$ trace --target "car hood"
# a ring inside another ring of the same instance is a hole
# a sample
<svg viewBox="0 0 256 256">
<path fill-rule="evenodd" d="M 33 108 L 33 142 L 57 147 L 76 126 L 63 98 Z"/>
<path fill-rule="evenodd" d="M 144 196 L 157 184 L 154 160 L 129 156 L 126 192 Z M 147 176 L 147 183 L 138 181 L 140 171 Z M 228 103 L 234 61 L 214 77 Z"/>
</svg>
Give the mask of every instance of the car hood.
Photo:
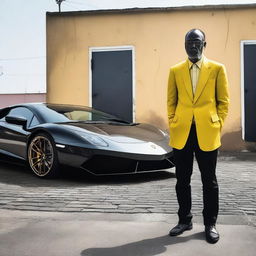
<svg viewBox="0 0 256 256">
<path fill-rule="evenodd" d="M 127 125 L 111 123 L 106 124 L 102 123 L 98 124 L 77 123 L 60 124 L 69 129 L 73 130 L 77 132 L 87 132 L 92 133 L 97 135 L 101 135 L 101 137 L 107 137 L 107 139 L 112 140 L 116 142 L 123 143 L 133 143 L 150 142 L 154 142 L 161 141 L 166 139 L 162 131 L 152 125 L 146 124 Z"/>
</svg>

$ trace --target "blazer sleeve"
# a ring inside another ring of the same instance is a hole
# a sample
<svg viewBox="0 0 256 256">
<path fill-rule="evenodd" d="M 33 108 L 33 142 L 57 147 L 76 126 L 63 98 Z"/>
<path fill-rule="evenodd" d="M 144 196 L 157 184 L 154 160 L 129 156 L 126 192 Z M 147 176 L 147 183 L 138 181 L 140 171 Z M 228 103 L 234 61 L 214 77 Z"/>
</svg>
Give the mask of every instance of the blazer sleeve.
<svg viewBox="0 0 256 256">
<path fill-rule="evenodd" d="M 173 118 L 174 118 L 177 102 L 177 88 L 175 79 L 175 75 L 173 70 L 171 67 L 169 74 L 168 84 L 167 97 L 167 106 L 168 118 L 169 124 L 171 123 Z"/>
<path fill-rule="evenodd" d="M 227 76 L 225 68 L 222 64 L 218 73 L 217 80 L 216 94 L 217 110 L 218 115 L 220 119 L 221 127 L 222 127 L 226 117 L 228 113 L 229 103 L 229 93 Z"/>
</svg>

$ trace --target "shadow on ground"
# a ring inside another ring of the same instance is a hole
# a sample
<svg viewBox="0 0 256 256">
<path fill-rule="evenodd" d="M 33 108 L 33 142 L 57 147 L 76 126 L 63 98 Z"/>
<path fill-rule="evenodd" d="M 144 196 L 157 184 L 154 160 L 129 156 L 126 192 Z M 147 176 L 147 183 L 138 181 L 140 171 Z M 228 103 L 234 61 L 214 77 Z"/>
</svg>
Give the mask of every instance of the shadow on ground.
<svg viewBox="0 0 256 256">
<path fill-rule="evenodd" d="M 204 232 L 200 232 L 183 237 L 177 237 L 163 236 L 150 239 L 147 239 L 119 246 L 106 248 L 90 248 L 86 249 L 81 252 L 81 256 L 119 256 L 121 255 L 126 256 L 130 255 L 135 256 L 151 256 L 158 255 L 166 251 L 168 249 L 165 247 L 176 244 L 188 242 L 190 240 L 205 240 Z"/>
<path fill-rule="evenodd" d="M 0 157 L 0 183 L 10 184 L 29 187 L 70 187 L 74 186 L 75 187 L 87 185 L 88 186 L 98 184 L 105 185 L 103 184 L 113 185 L 126 184 L 130 184 L 148 182 L 154 180 L 160 180 L 167 179 L 175 177 L 174 170 L 151 173 L 136 174 L 128 175 L 124 175 L 98 176 L 100 177 L 93 176 L 87 173 L 83 170 L 78 169 L 69 167 L 62 167 L 62 173 L 60 178 L 54 179 L 44 179 L 36 177 L 30 170 L 28 166 L 24 165 L 23 162 L 8 162 L 4 159 Z"/>
</svg>

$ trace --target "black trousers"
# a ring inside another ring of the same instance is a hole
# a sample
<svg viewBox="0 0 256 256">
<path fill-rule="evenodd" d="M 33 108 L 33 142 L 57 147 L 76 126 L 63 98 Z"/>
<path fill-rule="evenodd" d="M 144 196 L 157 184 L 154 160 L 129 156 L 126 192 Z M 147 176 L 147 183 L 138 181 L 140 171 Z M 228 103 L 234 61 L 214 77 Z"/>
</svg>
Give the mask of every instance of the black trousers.
<svg viewBox="0 0 256 256">
<path fill-rule="evenodd" d="M 191 195 L 191 184 L 190 186 L 192 171 L 193 173 L 193 160 L 195 155 L 200 170 L 203 187 L 203 203 L 204 207 L 203 209 L 204 225 L 214 225 L 217 219 L 219 207 L 219 191 L 218 184 L 216 176 L 216 166 L 218 150 L 210 151 L 202 151 L 199 147 L 197 137 L 195 124 L 192 124 L 190 132 L 188 139 L 184 148 L 180 150 L 174 148 L 174 158 L 176 169 L 176 179 L 177 177 L 176 190 L 177 198 L 179 206 L 178 214 L 179 218 L 179 223 L 187 224 L 191 221 L 192 217 L 191 208 L 192 204 Z"/>
</svg>

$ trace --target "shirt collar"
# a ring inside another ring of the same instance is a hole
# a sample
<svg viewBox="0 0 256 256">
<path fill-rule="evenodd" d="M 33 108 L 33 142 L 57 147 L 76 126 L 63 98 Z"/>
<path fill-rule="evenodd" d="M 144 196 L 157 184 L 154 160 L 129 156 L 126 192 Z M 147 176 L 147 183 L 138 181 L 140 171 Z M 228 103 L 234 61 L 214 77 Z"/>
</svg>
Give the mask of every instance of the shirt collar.
<svg viewBox="0 0 256 256">
<path fill-rule="evenodd" d="M 188 58 L 189 69 L 191 69 L 193 64 L 196 64 L 199 69 L 201 69 L 202 64 L 204 59 L 204 56 L 202 56 L 202 58 L 198 61 L 196 63 L 192 63 Z"/>
</svg>

